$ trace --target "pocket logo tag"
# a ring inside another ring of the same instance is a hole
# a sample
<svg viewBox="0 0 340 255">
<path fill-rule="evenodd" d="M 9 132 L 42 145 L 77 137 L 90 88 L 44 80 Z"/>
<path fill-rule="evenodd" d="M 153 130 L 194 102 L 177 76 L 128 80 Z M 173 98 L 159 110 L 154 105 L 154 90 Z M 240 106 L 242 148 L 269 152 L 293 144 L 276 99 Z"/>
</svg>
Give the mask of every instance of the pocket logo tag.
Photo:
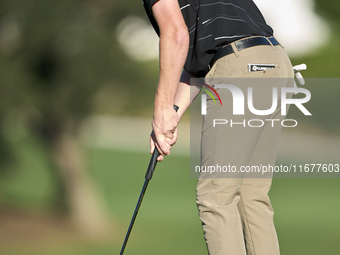
<svg viewBox="0 0 340 255">
<path fill-rule="evenodd" d="M 275 64 L 248 64 L 248 71 L 250 72 L 265 71 L 273 69 L 276 67 Z"/>
</svg>

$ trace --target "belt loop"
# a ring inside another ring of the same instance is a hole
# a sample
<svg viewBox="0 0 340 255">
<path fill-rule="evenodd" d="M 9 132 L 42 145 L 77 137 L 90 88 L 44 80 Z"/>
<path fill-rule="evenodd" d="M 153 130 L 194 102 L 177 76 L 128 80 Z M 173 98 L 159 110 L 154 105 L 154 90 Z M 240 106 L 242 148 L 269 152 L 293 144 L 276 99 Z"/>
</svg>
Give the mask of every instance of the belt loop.
<svg viewBox="0 0 340 255">
<path fill-rule="evenodd" d="M 267 39 L 271 46 L 274 51 L 276 51 L 275 47 L 274 46 L 271 41 L 270 41 L 268 37 L 264 37 Z"/>
<path fill-rule="evenodd" d="M 230 44 L 233 49 L 236 56 L 237 57 L 239 57 L 239 52 L 237 48 L 238 47 L 236 47 L 234 42 L 233 42 Z"/>
</svg>

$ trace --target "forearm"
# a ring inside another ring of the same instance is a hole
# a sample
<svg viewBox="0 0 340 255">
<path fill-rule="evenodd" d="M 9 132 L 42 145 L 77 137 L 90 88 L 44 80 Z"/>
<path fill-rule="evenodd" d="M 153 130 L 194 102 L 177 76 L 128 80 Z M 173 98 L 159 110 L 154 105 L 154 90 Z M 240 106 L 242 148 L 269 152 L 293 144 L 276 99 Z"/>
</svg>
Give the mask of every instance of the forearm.
<svg viewBox="0 0 340 255">
<path fill-rule="evenodd" d="M 171 107 L 174 103 L 176 93 L 187 54 L 189 45 L 189 39 L 188 35 L 187 30 L 178 30 L 174 29 L 169 31 L 164 31 L 164 33 L 160 35 L 160 69 L 159 82 L 155 99 L 155 108 L 164 108 Z"/>
<path fill-rule="evenodd" d="M 175 105 L 179 106 L 178 114 L 179 118 L 181 118 L 186 110 L 190 105 L 191 103 L 196 97 L 199 94 L 200 90 L 199 88 L 190 85 L 190 79 L 193 78 L 191 75 L 184 70 L 182 74 L 175 98 Z"/>
</svg>

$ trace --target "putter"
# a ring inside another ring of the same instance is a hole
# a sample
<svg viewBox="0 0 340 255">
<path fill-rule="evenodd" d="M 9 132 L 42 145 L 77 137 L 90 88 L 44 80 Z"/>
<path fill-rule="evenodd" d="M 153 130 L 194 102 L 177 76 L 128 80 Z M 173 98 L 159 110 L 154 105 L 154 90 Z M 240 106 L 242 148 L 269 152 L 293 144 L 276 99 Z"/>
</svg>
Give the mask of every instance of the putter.
<svg viewBox="0 0 340 255">
<path fill-rule="evenodd" d="M 152 154 L 150 162 L 146 173 L 145 178 L 144 184 L 137 203 L 133 216 L 131 221 L 123 244 L 119 255 L 123 255 L 126 245 L 128 240 L 137 215 L 143 199 L 145 193 L 147 188 L 148 184 L 152 177 L 157 163 L 157 158 L 160 154 L 156 147 L 155 148 L 153 154 Z M 179 108 L 178 106 L 174 105 L 174 108 L 177 112 Z"/>
</svg>

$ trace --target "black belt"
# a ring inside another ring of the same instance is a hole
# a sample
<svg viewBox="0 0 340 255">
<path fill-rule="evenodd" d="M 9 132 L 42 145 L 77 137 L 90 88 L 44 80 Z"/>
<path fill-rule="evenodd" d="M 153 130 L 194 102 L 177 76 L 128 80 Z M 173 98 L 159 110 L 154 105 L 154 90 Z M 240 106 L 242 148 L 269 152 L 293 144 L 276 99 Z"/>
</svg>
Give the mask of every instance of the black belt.
<svg viewBox="0 0 340 255">
<path fill-rule="evenodd" d="M 253 37 L 249 38 L 233 42 L 237 50 L 239 51 L 252 47 L 262 45 L 271 45 L 275 46 L 280 44 L 279 43 L 274 37 L 265 38 L 267 37 Z M 210 63 L 210 67 L 212 67 L 215 62 L 219 59 L 227 55 L 234 53 L 234 51 L 230 43 L 229 45 L 224 46 L 218 50 L 212 59 Z"/>
</svg>

